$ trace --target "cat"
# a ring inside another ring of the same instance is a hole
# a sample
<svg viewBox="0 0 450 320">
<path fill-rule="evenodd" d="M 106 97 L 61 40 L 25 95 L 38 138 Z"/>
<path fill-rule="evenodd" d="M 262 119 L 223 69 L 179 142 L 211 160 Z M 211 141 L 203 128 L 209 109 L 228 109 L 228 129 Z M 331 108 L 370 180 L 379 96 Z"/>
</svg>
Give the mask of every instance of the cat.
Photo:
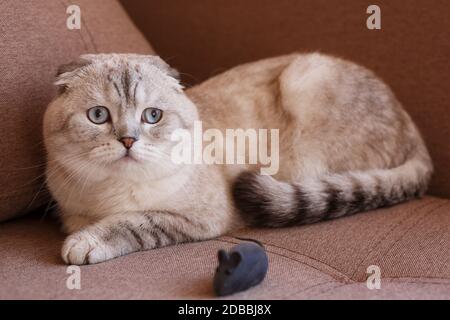
<svg viewBox="0 0 450 320">
<path fill-rule="evenodd" d="M 210 239 L 244 226 L 279 227 L 317 222 L 394 204 L 422 196 L 426 190 L 433 170 L 431 159 L 419 131 L 387 85 L 366 68 L 342 59 L 319 53 L 295 53 L 238 66 L 185 91 L 177 77 L 177 72 L 159 57 L 133 54 L 89 54 L 59 69 L 56 82 L 60 92 L 49 105 L 44 116 L 44 139 L 47 152 L 47 185 L 57 204 L 64 230 L 69 234 L 62 247 L 62 259 L 69 264 L 93 264 L 133 252 L 185 242 Z M 170 135 L 179 128 L 192 132 L 194 121 L 202 121 L 204 129 L 251 128 L 279 129 L 279 171 L 272 176 L 258 174 L 259 165 L 181 164 L 171 160 L 171 151 L 176 143 Z"/>
</svg>

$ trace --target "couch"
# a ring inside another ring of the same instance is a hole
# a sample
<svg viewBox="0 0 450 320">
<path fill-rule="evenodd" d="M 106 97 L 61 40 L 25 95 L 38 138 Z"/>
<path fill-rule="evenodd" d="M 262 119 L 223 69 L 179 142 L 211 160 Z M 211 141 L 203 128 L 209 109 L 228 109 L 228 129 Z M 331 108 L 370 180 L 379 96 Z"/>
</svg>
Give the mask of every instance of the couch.
<svg viewBox="0 0 450 320">
<path fill-rule="evenodd" d="M 382 14 L 382 30 L 368 30 L 365 25 L 367 4 L 361 1 L 253 0 L 226 1 L 138 0 L 77 0 L 21 1 L 5 0 L 0 3 L 0 103 L 1 113 L 0 140 L 3 150 L 0 159 L 0 299 L 213 299 L 212 283 L 218 249 L 232 247 L 242 237 L 257 239 L 266 246 L 270 263 L 267 278 L 260 286 L 225 298 L 240 299 L 450 299 L 450 293 L 450 114 L 450 74 L 448 70 L 450 51 L 450 22 L 446 16 L 450 6 L 447 1 L 418 1 L 409 6 L 398 0 L 378 1 Z M 54 205 L 46 191 L 43 173 L 45 154 L 42 143 L 41 128 L 43 111 L 55 93 L 52 83 L 57 66 L 87 52 L 133 52 L 160 55 L 181 72 L 183 83 L 189 87 L 236 64 L 294 51 L 320 51 L 348 58 L 375 70 L 393 89 L 420 128 L 429 147 L 435 166 L 435 174 L 426 197 L 406 203 L 317 224 L 279 229 L 244 229 L 210 241 L 183 244 L 129 255 L 96 265 L 80 266 L 80 289 L 68 289 L 67 282 L 72 273 L 59 257 L 64 236 L 57 220 L 51 214 Z M 70 4 L 77 4 L 81 10 L 81 29 L 69 30 L 65 23 L 72 13 L 66 11 Z M 367 281 L 374 275 L 374 269 L 380 272 L 380 288 L 375 290 Z"/>
</svg>

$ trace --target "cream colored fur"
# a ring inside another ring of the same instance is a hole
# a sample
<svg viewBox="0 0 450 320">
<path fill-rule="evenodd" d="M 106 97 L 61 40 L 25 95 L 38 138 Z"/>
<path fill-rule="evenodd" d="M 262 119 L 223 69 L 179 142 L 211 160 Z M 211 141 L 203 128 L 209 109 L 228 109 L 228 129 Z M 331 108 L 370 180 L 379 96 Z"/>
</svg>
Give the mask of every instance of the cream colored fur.
<svg viewBox="0 0 450 320">
<path fill-rule="evenodd" d="M 287 183 L 297 183 L 306 187 L 316 207 L 325 206 L 326 193 L 319 179 L 326 176 L 330 182 L 344 188 L 349 181 L 338 174 L 352 173 L 369 189 L 375 185 L 374 175 L 402 185 L 427 183 L 432 169 L 430 158 L 418 131 L 389 88 L 368 70 L 347 61 L 320 54 L 296 54 L 268 59 L 236 67 L 184 92 L 168 66 L 157 57 L 112 54 L 83 56 L 82 61 L 60 74 L 57 81 L 63 92 L 48 107 L 44 121 L 45 142 L 48 153 L 47 178 L 49 188 L 58 205 L 64 228 L 69 235 L 62 249 L 63 261 L 73 264 L 96 263 L 135 251 L 182 242 L 213 238 L 245 225 L 233 202 L 231 186 L 242 171 L 253 170 L 258 166 L 216 165 L 177 165 L 170 160 L 170 151 L 174 144 L 169 137 L 176 128 L 191 130 L 195 120 L 201 119 L 205 128 L 269 128 L 280 129 L 280 170 L 275 176 L 260 178 L 273 200 L 272 206 L 288 216 L 296 197 Z M 90 123 L 86 116 L 87 109 L 96 105 L 107 106 L 111 113 L 111 122 L 101 126 Z M 149 106 L 164 110 L 162 122 L 153 126 L 140 122 L 142 111 Z M 138 133 L 139 139 L 130 150 L 135 160 L 124 160 L 125 149 L 117 138 Z M 394 167 L 401 175 L 391 173 Z"/>
</svg>

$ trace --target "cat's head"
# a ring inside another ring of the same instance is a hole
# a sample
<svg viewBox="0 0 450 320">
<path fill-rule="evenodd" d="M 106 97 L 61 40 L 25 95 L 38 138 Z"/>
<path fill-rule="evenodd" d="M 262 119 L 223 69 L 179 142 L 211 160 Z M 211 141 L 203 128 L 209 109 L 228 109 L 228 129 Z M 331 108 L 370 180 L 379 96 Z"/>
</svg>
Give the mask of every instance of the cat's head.
<svg viewBox="0 0 450 320">
<path fill-rule="evenodd" d="M 113 174 L 127 176 L 134 179 L 144 178 L 157 179 L 169 175 L 177 167 L 171 160 L 171 148 L 177 143 L 171 140 L 171 135 L 174 130 L 180 128 L 189 130 L 198 116 L 195 105 L 185 95 L 177 78 L 177 73 L 157 56 L 125 54 L 82 55 L 78 61 L 62 66 L 59 70 L 55 84 L 59 87 L 59 96 L 48 106 L 44 119 L 44 137 L 49 159 L 49 168 L 54 164 L 61 166 L 79 176 L 89 176 L 93 179 L 106 177 Z"/>
</svg>

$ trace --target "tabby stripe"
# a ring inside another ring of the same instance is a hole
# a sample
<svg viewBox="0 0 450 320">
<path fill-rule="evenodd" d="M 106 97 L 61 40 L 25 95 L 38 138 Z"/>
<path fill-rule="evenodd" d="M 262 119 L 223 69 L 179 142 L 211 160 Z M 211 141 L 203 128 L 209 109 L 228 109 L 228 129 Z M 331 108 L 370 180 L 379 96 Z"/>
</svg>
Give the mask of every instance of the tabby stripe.
<svg viewBox="0 0 450 320">
<path fill-rule="evenodd" d="M 197 224 L 192 221 L 187 217 L 183 215 L 171 211 L 167 211 L 161 210 L 163 211 L 156 211 L 153 213 L 159 213 L 169 215 L 173 217 L 178 219 L 182 219 L 185 223 L 190 225 L 194 227 L 195 228 L 200 228 L 204 231 L 208 231 L 206 227 L 207 226 L 205 226 L 201 224 Z M 181 231 L 180 232 L 181 234 Z"/>
<path fill-rule="evenodd" d="M 327 207 L 322 219 L 327 220 L 332 219 L 332 216 L 338 212 L 339 208 L 339 193 L 337 189 L 329 182 L 325 181 L 322 183 L 326 184 L 325 192 L 327 195 Z"/>
<path fill-rule="evenodd" d="M 163 227 L 159 225 L 154 222 L 153 227 L 159 232 L 160 236 L 161 234 L 165 236 L 169 242 L 171 244 L 176 242 L 175 240 L 170 233 L 166 229 L 162 228 Z"/>
<path fill-rule="evenodd" d="M 161 246 L 162 241 L 161 240 L 161 236 L 164 235 L 167 239 L 169 242 L 169 244 L 177 243 L 177 241 L 174 237 L 173 235 L 174 233 L 178 233 L 182 235 L 183 239 L 189 239 L 189 237 L 181 232 L 177 230 L 176 230 L 174 226 L 170 227 L 176 231 L 177 232 L 170 232 L 154 221 L 152 216 L 146 215 L 145 216 L 152 229 L 150 231 L 156 238 L 157 236 L 158 246 Z"/>
<path fill-rule="evenodd" d="M 366 196 L 362 187 L 358 179 L 354 177 L 352 177 L 352 200 L 349 201 L 349 209 L 348 207 L 347 213 L 351 213 L 352 214 L 364 208 L 365 204 Z"/>
<path fill-rule="evenodd" d="M 144 215 L 145 219 L 146 219 L 149 226 L 149 228 L 148 230 L 155 239 L 155 246 L 157 247 L 161 247 L 161 237 L 159 233 L 157 231 L 154 224 L 153 218 L 147 215 Z"/>
<path fill-rule="evenodd" d="M 119 97 L 122 99 L 122 94 L 119 88 L 119 87 L 116 82 L 113 82 L 113 84 L 117 92 Z"/>
<path fill-rule="evenodd" d="M 133 96 L 133 103 L 136 104 L 136 96 L 137 88 L 139 84 L 139 82 L 136 82 L 135 87 L 134 85 Z"/>
<path fill-rule="evenodd" d="M 129 98 L 130 85 L 130 74 L 128 69 L 126 69 L 122 74 L 122 82 L 123 88 L 125 95 L 125 100 L 128 104 L 130 97 Z"/>
<path fill-rule="evenodd" d="M 126 223 L 124 227 L 125 227 L 134 238 L 138 244 L 139 246 L 139 248 L 143 248 L 144 242 L 142 238 L 132 225 Z"/>
<path fill-rule="evenodd" d="M 385 201 L 384 194 L 382 186 L 382 181 L 380 177 L 376 175 L 374 175 L 375 182 L 375 186 L 373 194 L 372 201 L 376 203 L 372 206 L 375 207 L 379 207 L 383 206 Z"/>
<path fill-rule="evenodd" d="M 294 189 L 294 197 L 296 200 L 296 206 L 295 204 L 296 211 L 292 212 L 293 216 L 288 219 L 293 219 L 293 224 L 295 224 L 300 223 L 309 218 L 311 218 L 307 215 L 309 215 L 308 208 L 310 206 L 309 201 L 307 194 L 303 191 L 301 186 L 297 184 L 291 184 Z"/>
<path fill-rule="evenodd" d="M 179 241 L 175 238 L 178 236 L 176 235 L 181 236 L 181 241 L 185 241 L 192 240 L 192 238 L 188 235 L 177 228 L 172 224 L 170 226 L 170 231 L 166 229 L 165 229 L 160 225 L 156 223 L 153 220 L 153 226 L 161 231 L 168 239 L 170 241 L 173 243 L 177 243 Z"/>
</svg>

